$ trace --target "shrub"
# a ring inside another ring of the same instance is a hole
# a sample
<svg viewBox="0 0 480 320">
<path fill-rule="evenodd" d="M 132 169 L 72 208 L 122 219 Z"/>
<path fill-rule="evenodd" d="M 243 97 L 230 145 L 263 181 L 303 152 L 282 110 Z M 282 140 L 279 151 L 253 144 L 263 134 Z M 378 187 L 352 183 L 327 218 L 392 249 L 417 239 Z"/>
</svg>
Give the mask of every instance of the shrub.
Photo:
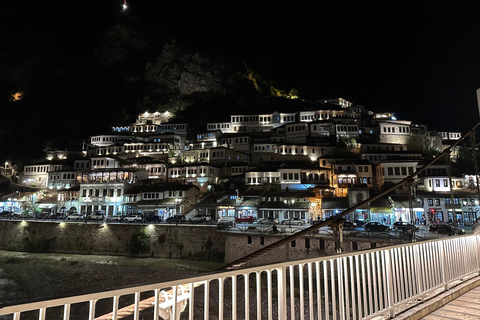
<svg viewBox="0 0 480 320">
<path fill-rule="evenodd" d="M 138 229 L 131 235 L 130 240 L 128 247 L 130 253 L 133 254 L 137 255 L 150 252 L 150 237 L 147 233 L 145 229 L 146 228 L 141 228 L 139 229 Z"/>
</svg>

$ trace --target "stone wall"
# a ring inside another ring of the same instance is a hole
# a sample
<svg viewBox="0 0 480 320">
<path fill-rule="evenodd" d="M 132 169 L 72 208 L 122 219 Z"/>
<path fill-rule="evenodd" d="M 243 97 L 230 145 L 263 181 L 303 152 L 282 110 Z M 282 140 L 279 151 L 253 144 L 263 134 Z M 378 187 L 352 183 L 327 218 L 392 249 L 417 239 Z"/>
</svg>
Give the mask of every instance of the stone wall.
<svg viewBox="0 0 480 320">
<path fill-rule="evenodd" d="M 116 255 L 125 255 L 202 260 L 229 263 L 243 257 L 283 238 L 285 235 L 250 233 L 240 233 L 221 231 L 214 226 L 192 225 L 140 225 L 84 223 L 70 223 L 23 221 L 0 221 L 0 249 L 20 251 L 89 254 Z M 253 260 L 246 266 L 252 266 L 278 262 L 310 258 L 335 254 L 335 244 L 332 238 L 318 235 L 298 239 Z M 388 242 L 371 243 L 365 238 L 361 239 L 347 238 L 342 242 L 342 252 L 349 252 L 383 246 L 392 244 Z M 145 253 L 131 253 L 131 243 L 132 235 L 143 229 L 148 249 Z"/>
<path fill-rule="evenodd" d="M 144 256 L 207 260 L 224 262 L 225 234 L 217 232 L 215 226 L 188 226 L 162 225 L 132 225 L 84 223 L 70 223 L 22 221 L 0 221 L 0 249 L 9 250 L 47 251 L 62 253 L 96 254 L 115 255 L 130 255 L 130 242 L 133 234 L 140 229 L 144 229 L 149 242 L 149 251 L 139 255 Z"/>
<path fill-rule="evenodd" d="M 262 256 L 256 258 L 244 266 L 254 266 L 279 262 L 289 261 L 312 258 L 336 254 L 335 243 L 331 237 L 324 237 L 315 235 L 297 239 L 292 244 L 292 242 L 271 251 Z M 225 259 L 226 263 L 230 263 L 277 241 L 285 236 L 279 235 L 259 235 L 237 234 L 230 234 L 225 238 L 226 242 L 225 246 L 226 248 Z M 343 253 L 369 249 L 377 247 L 392 245 L 389 241 L 373 243 L 364 238 L 360 239 L 344 239 L 341 246 Z"/>
</svg>

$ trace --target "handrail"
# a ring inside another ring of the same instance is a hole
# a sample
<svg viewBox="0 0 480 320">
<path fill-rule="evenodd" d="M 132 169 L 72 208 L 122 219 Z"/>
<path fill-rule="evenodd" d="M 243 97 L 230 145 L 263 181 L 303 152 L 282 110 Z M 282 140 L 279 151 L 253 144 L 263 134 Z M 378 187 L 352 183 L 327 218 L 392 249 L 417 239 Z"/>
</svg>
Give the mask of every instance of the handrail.
<svg viewBox="0 0 480 320">
<path fill-rule="evenodd" d="M 222 314 L 225 319 L 248 318 L 249 313 L 286 320 L 286 315 L 298 312 L 311 314 L 310 319 L 335 319 L 338 314 L 343 319 L 360 319 L 383 314 L 393 316 L 412 302 L 435 292 L 448 290 L 453 284 L 466 278 L 480 275 L 480 235 L 466 235 L 386 247 L 322 257 L 298 260 L 234 270 L 215 272 L 182 279 L 83 295 L 0 307 L 0 315 L 14 314 L 14 319 L 20 319 L 20 314 L 36 309 L 41 320 L 56 307 L 63 307 L 63 319 L 69 319 L 70 313 L 80 312 L 76 305 L 82 303 L 88 303 L 88 310 L 82 310 L 98 320 L 117 319 L 133 314 L 136 320 L 142 311 L 142 318 L 148 318 L 151 313 L 154 320 L 161 316 L 174 316 L 186 311 L 192 320 L 198 312 L 220 319 Z M 135 303 L 119 304 L 120 297 L 131 297 Z M 151 297 L 141 300 L 139 295 L 150 293 Z M 94 315 L 99 312 L 104 315 Z"/>
<path fill-rule="evenodd" d="M 249 306 L 249 274 L 256 274 L 257 313 L 261 312 L 259 305 L 262 295 L 262 274 L 266 273 L 267 283 L 268 317 L 272 318 L 272 271 L 277 272 L 278 312 L 279 319 L 286 319 L 287 303 L 287 286 L 290 290 L 290 314 L 295 311 L 295 278 L 297 274 L 300 287 L 300 300 L 306 300 L 303 294 L 304 266 L 308 266 L 309 310 L 312 319 L 313 313 L 313 273 L 317 281 L 317 317 L 321 317 L 322 292 L 319 288 L 323 280 L 324 312 L 329 312 L 330 307 L 336 319 L 337 306 L 341 317 L 345 318 L 350 312 L 349 306 L 355 303 L 355 299 L 363 299 L 364 309 L 358 304 L 358 310 L 352 309 L 352 313 L 360 318 L 387 311 L 391 316 L 395 314 L 395 308 L 400 303 L 411 300 L 441 287 L 448 288 L 449 283 L 473 274 L 478 275 L 480 259 L 479 255 L 480 241 L 478 236 L 457 237 L 445 240 L 434 240 L 354 253 L 282 263 L 267 266 L 236 270 L 252 260 L 301 237 L 308 235 L 324 226 L 340 223 L 344 217 L 359 208 L 363 207 L 405 184 L 409 183 L 429 166 L 445 156 L 479 126 L 480 122 L 466 134 L 421 168 L 391 187 L 369 198 L 338 214 L 260 249 L 242 258 L 225 265 L 213 274 L 173 281 L 80 296 L 0 308 L 0 315 L 14 313 L 14 319 L 18 319 L 23 311 L 37 309 L 40 313 L 40 318 L 44 319 L 47 308 L 64 305 L 64 318 L 69 319 L 70 305 L 83 301 L 90 301 L 89 315 L 93 317 L 98 299 L 113 298 L 113 311 L 97 319 L 116 319 L 124 315 L 118 311 L 125 309 L 125 315 L 133 313 L 136 320 L 141 309 L 153 307 L 155 320 L 159 315 L 159 306 L 165 304 L 169 297 L 173 298 L 168 316 L 176 317 L 181 311 L 177 311 L 179 300 L 190 301 L 189 313 L 193 319 L 195 288 L 204 285 L 204 316 L 208 319 L 209 310 L 210 288 L 209 283 L 217 278 L 221 295 L 218 299 L 219 311 L 223 319 L 223 301 L 224 281 L 231 278 L 232 294 L 232 317 L 237 309 L 236 293 L 237 277 L 243 277 L 245 284 L 245 317 L 248 318 Z M 119 309 L 118 302 L 119 296 L 135 294 L 135 304 Z M 140 301 L 140 292 L 153 291 L 156 296 Z M 455 268 L 452 262 L 459 259 L 465 260 L 462 268 Z M 286 282 L 288 269 L 290 286 Z M 470 255 L 466 254 L 465 243 L 468 247 Z M 438 270 L 442 271 L 440 276 L 433 273 Z M 354 297 L 354 290 L 359 297 Z M 315 263 L 315 271 L 311 268 Z M 330 281 L 326 275 L 330 273 Z M 387 280 L 381 282 L 381 277 Z M 304 308 L 302 301 L 300 308 Z"/>
<path fill-rule="evenodd" d="M 428 167 L 443 157 L 449 154 L 451 150 L 467 137 L 471 135 L 480 124 L 479 122 L 467 133 L 437 156 L 430 161 L 425 165 L 417 170 L 413 173 L 389 188 L 345 210 L 344 211 L 325 220 L 315 224 L 299 232 L 286 237 L 277 241 L 245 256 L 227 264 L 217 270 L 230 270 L 241 267 L 250 261 L 286 244 L 301 237 L 305 236 L 317 230 L 322 227 L 334 224 L 339 222 L 347 215 L 355 211 L 355 210 L 363 207 L 391 192 L 397 188 L 413 181 L 413 178 L 423 172 Z"/>
</svg>

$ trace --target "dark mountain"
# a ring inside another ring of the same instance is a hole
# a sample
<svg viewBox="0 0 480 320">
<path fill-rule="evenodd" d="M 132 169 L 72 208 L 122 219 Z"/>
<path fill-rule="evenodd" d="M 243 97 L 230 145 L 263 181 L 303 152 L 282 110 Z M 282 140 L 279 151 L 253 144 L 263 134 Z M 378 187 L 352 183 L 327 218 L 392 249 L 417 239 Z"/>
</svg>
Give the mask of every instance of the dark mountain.
<svg viewBox="0 0 480 320">
<path fill-rule="evenodd" d="M 9 55 L 3 57 L 11 62 L 0 66 L 0 82 L 3 88 L 1 142 L 3 151 L 0 155 L 0 160 L 13 159 L 24 157 L 42 157 L 43 148 L 78 149 L 82 140 L 91 135 L 109 132 L 112 126 L 132 123 L 139 113 L 170 110 L 177 115 L 172 121 L 187 121 L 197 130 L 205 130 L 205 121 L 225 121 L 232 112 L 245 113 L 277 110 L 283 106 L 294 104 L 298 107 L 301 102 L 286 98 L 294 92 L 262 77 L 251 65 L 260 70 L 268 70 L 273 61 L 265 55 L 250 64 L 249 59 L 227 45 L 207 41 L 199 42 L 185 34 L 169 34 L 141 19 L 129 14 L 118 13 L 109 24 L 96 44 L 80 53 L 65 55 L 61 52 L 43 52 L 36 50 L 22 59 Z"/>
</svg>

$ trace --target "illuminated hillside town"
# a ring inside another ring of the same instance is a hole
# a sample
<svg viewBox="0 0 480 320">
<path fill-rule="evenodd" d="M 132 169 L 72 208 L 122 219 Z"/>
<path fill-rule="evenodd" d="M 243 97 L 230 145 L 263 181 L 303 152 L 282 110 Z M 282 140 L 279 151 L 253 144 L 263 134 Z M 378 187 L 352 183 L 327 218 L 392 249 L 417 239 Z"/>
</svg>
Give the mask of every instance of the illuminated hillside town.
<svg viewBox="0 0 480 320">
<path fill-rule="evenodd" d="M 77 151 L 47 150 L 45 159 L 25 165 L 18 173 L 9 161 L 1 165 L 0 175 L 15 182 L 17 189 L 0 197 L 0 211 L 18 216 L 79 214 L 83 216 L 99 212 L 110 218 L 121 217 L 133 214 L 158 217 L 161 221 L 176 215 L 202 215 L 213 221 L 232 221 L 236 218 L 251 217 L 255 220 L 273 218 L 280 221 L 293 218 L 308 223 L 330 217 L 368 198 L 373 194 L 400 181 L 423 166 L 427 157 L 437 154 L 462 136 L 460 132 L 437 132 L 428 130 L 426 126 L 395 118 L 393 113 L 374 113 L 341 98 L 318 101 L 318 109 L 307 111 L 276 112 L 269 114 L 233 114 L 224 122 L 206 123 L 204 132 L 191 132 L 187 123 L 172 123 L 173 112 L 140 113 L 135 123 L 121 127 L 112 127 L 111 132 L 93 136 Z M 474 172 L 452 173 L 450 162 L 440 161 L 419 175 L 409 188 L 405 187 L 371 203 L 348 217 L 350 221 L 380 222 L 389 225 L 401 220 L 423 225 L 457 220 L 459 225 L 470 226 L 479 216 L 477 180 Z M 456 147 L 451 157 L 453 163 L 463 154 L 470 155 L 470 145 Z"/>
</svg>

